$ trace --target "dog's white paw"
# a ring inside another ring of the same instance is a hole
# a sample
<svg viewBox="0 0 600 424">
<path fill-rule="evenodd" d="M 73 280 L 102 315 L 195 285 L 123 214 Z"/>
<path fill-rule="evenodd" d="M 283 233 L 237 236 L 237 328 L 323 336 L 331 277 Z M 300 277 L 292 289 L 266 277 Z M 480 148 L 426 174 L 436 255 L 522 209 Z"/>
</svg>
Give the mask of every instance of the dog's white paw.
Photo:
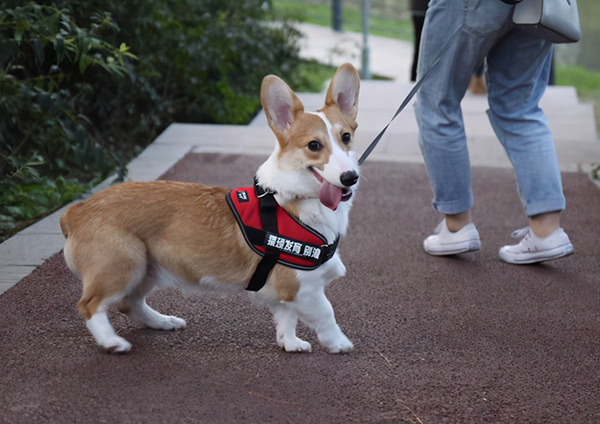
<svg viewBox="0 0 600 424">
<path fill-rule="evenodd" d="M 278 345 L 282 348 L 287 352 L 295 352 L 299 353 L 306 352 L 312 352 L 312 347 L 310 343 L 303 340 L 297 337 L 293 338 L 283 339 L 278 340 Z"/>
<path fill-rule="evenodd" d="M 327 349 L 329 353 L 333 354 L 342 353 L 347 353 L 353 350 L 354 346 L 352 342 L 343 334 L 334 340 L 332 340 L 327 343 L 323 343 Z"/>
<path fill-rule="evenodd" d="M 180 318 L 173 316 L 168 316 L 164 315 L 159 319 L 153 320 L 153 322 L 148 324 L 151 328 L 163 330 L 175 330 L 185 328 L 186 324 L 186 321 Z"/>
<path fill-rule="evenodd" d="M 125 339 L 117 335 L 107 337 L 98 343 L 107 351 L 111 353 L 125 353 L 130 351 L 133 345 Z"/>
<path fill-rule="evenodd" d="M 116 353 L 121 353 L 130 352 L 132 345 L 128 341 L 116 334 L 108 319 L 106 312 L 98 312 L 92 316 L 89 320 L 86 320 L 86 325 L 98 344 L 103 348 L 109 352 Z"/>
</svg>

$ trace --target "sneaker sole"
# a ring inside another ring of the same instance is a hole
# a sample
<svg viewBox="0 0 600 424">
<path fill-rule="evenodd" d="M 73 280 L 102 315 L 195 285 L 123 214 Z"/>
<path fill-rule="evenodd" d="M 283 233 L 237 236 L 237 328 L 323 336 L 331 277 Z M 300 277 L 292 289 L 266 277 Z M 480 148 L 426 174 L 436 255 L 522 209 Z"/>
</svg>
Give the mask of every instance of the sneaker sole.
<svg viewBox="0 0 600 424">
<path fill-rule="evenodd" d="M 477 251 L 481 249 L 481 243 L 477 241 L 471 241 L 467 243 L 469 244 L 462 243 L 456 246 L 448 245 L 448 249 L 440 250 L 429 250 L 424 247 L 425 252 L 431 255 L 436 256 L 448 256 L 473 251 Z"/>
<path fill-rule="evenodd" d="M 537 254 L 532 254 L 532 256 L 525 257 L 521 259 L 517 258 L 512 258 L 507 256 L 500 253 L 500 259 L 507 263 L 516 264 L 531 264 L 544 262 L 568 256 L 574 253 L 574 249 L 571 243 L 568 245 L 542 252 L 537 252 Z"/>
</svg>

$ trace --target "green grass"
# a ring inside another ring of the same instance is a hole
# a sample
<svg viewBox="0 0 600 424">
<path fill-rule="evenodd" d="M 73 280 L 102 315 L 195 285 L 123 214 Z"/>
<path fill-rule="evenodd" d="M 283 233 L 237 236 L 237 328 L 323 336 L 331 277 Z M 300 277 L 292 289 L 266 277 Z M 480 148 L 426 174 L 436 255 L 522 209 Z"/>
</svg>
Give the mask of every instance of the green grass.
<svg viewBox="0 0 600 424">
<path fill-rule="evenodd" d="M 579 96 L 597 100 L 600 101 L 600 72 L 592 72 L 580 66 L 560 64 L 556 66 L 555 75 L 557 85 L 566 85 L 575 87 Z"/>
<path fill-rule="evenodd" d="M 46 177 L 39 177 L 35 182 L 7 185 L 0 185 L 0 243 L 17 232 L 44 217 L 90 190 L 100 180 L 94 180 L 86 184 L 82 183 L 75 179 L 65 179 L 61 177 L 54 179 Z"/>
<path fill-rule="evenodd" d="M 321 64 L 315 61 L 303 61 L 299 67 L 299 79 L 295 81 L 291 81 L 290 84 L 292 89 L 297 92 L 320 92 L 324 89 L 324 85 L 326 81 L 332 78 L 337 68 L 333 66 Z"/>
<path fill-rule="evenodd" d="M 292 0 L 273 0 L 273 4 L 276 10 L 288 18 L 302 22 L 310 23 L 325 26 L 332 26 L 332 9 L 330 5 L 311 4 L 308 7 L 304 2 L 300 2 Z M 401 18 L 397 16 L 390 16 L 390 18 L 383 18 L 372 14 L 369 20 L 369 33 L 373 35 L 405 40 L 408 41 L 413 41 L 413 29 L 412 24 L 409 20 Z M 342 29 L 346 31 L 362 32 L 362 10 L 354 4 L 350 3 L 343 3 L 342 16 L 343 25 Z"/>
<path fill-rule="evenodd" d="M 555 81 L 556 85 L 572 86 L 576 88 L 580 101 L 587 102 L 594 104 L 594 108 L 596 120 L 597 129 L 600 134 L 600 72 L 596 72 L 590 71 L 580 66 L 572 65 L 558 64 L 555 70 Z"/>
</svg>

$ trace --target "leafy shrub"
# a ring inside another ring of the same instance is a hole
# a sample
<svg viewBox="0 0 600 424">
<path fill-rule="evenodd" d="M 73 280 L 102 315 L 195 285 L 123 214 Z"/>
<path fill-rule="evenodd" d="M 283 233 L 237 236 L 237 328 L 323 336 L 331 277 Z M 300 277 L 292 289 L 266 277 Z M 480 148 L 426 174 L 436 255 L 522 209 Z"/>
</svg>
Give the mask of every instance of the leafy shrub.
<svg viewBox="0 0 600 424">
<path fill-rule="evenodd" d="M 273 25 L 270 21 L 272 14 L 269 3 L 262 0 L 149 0 L 142 2 L 125 2 L 118 0 L 86 0 L 86 8 L 107 10 L 119 24 L 121 29 L 118 34 L 113 34 L 112 42 L 117 43 L 120 38 L 125 39 L 139 58 L 136 68 L 136 76 L 140 82 L 148 84 L 156 90 L 173 118 L 179 122 L 246 123 L 254 116 L 260 106 L 258 96 L 261 80 L 268 73 L 275 73 L 287 77 L 292 77 L 299 62 L 297 43 L 299 33 L 287 25 Z M 74 1 L 63 1 L 68 5 Z"/>
<path fill-rule="evenodd" d="M 18 226 L 17 222 L 26 221 L 55 208 L 79 195 L 85 186 L 67 176 L 76 176 L 85 182 L 106 174 L 115 166 L 110 154 L 99 143 L 100 134 L 87 114 L 85 94 L 90 91 L 94 74 L 104 74 L 110 77 L 122 77 L 126 74 L 125 60 L 133 57 L 125 44 L 116 49 L 98 36 L 102 30 L 115 27 L 109 16 L 98 14 L 93 15 L 95 23 L 88 28 L 79 28 L 69 13 L 54 6 L 41 6 L 31 3 L 26 6 L 0 10 L 0 236 Z"/>
<path fill-rule="evenodd" d="M 54 198 L 64 203 L 79 193 L 70 184 L 76 181 L 87 183 L 106 175 L 119 164 L 124 164 L 150 142 L 172 121 L 246 124 L 260 108 L 258 93 L 263 75 L 274 73 L 290 80 L 297 80 L 298 50 L 296 43 L 300 34 L 286 24 L 273 24 L 270 2 L 259 0 L 148 0 L 141 2 L 114 0 L 43 0 L 25 5 L 15 0 L 5 0 L 0 10 L 0 223 L 6 228 L 39 212 L 33 207 L 20 207 L 29 203 L 19 194 L 32 193 L 32 186 L 46 193 L 54 189 L 68 194 Z M 60 205 L 47 203 L 38 196 L 34 202 L 50 209 Z"/>
<path fill-rule="evenodd" d="M 101 148 L 97 143 L 98 134 L 85 110 L 85 94 L 91 90 L 90 80 L 94 78 L 94 68 L 99 68 L 108 75 L 121 76 L 125 73 L 124 59 L 131 56 L 123 44 L 118 50 L 97 36 L 102 29 L 113 25 L 109 16 L 93 15 L 100 22 L 87 29 L 79 28 L 73 21 L 67 11 L 51 6 L 39 6 L 31 3 L 24 7 L 0 11 L 0 32 L 3 36 L 0 42 L 0 132 L 0 169 L 4 176 L 13 174 L 7 157 L 12 155 L 41 157 L 46 173 L 58 174 L 77 169 L 85 172 L 106 171 L 109 167 Z"/>
<path fill-rule="evenodd" d="M 56 209 L 78 197 L 91 189 L 96 181 L 84 185 L 76 179 L 66 179 L 60 176 L 55 179 L 47 177 L 39 177 L 33 182 L 26 184 L 10 184 L 0 183 L 1 197 L 3 205 L 0 210 L 0 234 L 10 234 L 16 228 L 20 228 L 32 223 L 48 212 Z"/>
</svg>

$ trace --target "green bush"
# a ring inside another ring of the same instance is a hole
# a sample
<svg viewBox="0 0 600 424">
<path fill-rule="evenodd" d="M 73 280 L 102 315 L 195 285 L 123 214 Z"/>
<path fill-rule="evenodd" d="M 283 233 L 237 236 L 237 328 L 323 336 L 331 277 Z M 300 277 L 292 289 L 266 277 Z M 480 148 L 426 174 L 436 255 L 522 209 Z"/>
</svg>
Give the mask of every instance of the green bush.
<svg viewBox="0 0 600 424">
<path fill-rule="evenodd" d="M 0 168 L 3 176 L 12 176 L 15 167 L 10 164 L 21 162 L 15 158 L 38 156 L 42 159 L 36 164 L 44 166 L 44 173 L 54 175 L 69 172 L 72 168 L 85 172 L 106 171 L 108 164 L 101 147 L 97 143 L 97 133 L 85 107 L 85 93 L 91 91 L 90 81 L 94 78 L 94 68 L 99 68 L 108 75 L 120 76 L 125 74 L 124 59 L 130 55 L 125 44 L 118 49 L 103 41 L 97 34 L 104 27 L 113 24 L 108 16 L 93 15 L 100 23 L 88 29 L 80 28 L 74 23 L 67 11 L 62 11 L 53 6 L 39 6 L 31 3 L 24 7 L 0 11 L 0 104 Z"/>
<path fill-rule="evenodd" d="M 0 10 L 0 237 L 8 234 L 21 223 L 42 215 L 79 195 L 87 187 L 85 183 L 107 174 L 114 165 L 110 152 L 99 145 L 100 133 L 89 117 L 85 94 L 92 91 L 91 82 L 98 73 L 114 78 L 125 76 L 125 60 L 133 57 L 124 44 L 116 48 L 99 38 L 100 31 L 115 26 L 108 15 L 93 14 L 95 23 L 88 28 L 79 28 L 69 13 L 54 6 L 42 6 L 31 3 L 27 6 Z M 69 177 L 78 177 L 83 184 Z"/>
<path fill-rule="evenodd" d="M 22 6 L 22 1 L 6 0 L 0 8 L 0 239 L 19 226 L 19 222 L 47 212 L 76 196 L 91 182 L 104 177 L 120 164 L 120 175 L 127 173 L 123 166 L 173 121 L 242 124 L 247 123 L 260 108 L 258 92 L 263 75 L 274 73 L 292 81 L 297 80 L 299 33 L 284 23 L 274 23 L 270 2 L 261 0 L 148 0 L 141 2 L 114 0 L 42 0 Z M 22 207 L 25 199 L 21 194 L 37 191 L 48 193 L 54 189 L 67 195 L 51 196 L 52 203 L 33 195 L 40 208 Z M 82 183 L 82 190 L 73 189 L 77 180 Z"/>
<path fill-rule="evenodd" d="M 299 33 L 288 25 L 273 25 L 270 4 L 262 0 L 149 0 L 138 2 L 87 0 L 85 9 L 99 9 L 107 11 L 119 25 L 121 31 L 107 36 L 115 46 L 124 39 L 139 59 L 135 67 L 135 86 L 151 89 L 145 95 L 160 101 L 161 112 L 179 122 L 196 122 L 245 124 L 254 116 L 260 107 L 258 95 L 262 79 L 268 72 L 291 78 L 299 61 L 297 43 Z M 73 0 L 62 3 L 70 4 Z"/>
</svg>

